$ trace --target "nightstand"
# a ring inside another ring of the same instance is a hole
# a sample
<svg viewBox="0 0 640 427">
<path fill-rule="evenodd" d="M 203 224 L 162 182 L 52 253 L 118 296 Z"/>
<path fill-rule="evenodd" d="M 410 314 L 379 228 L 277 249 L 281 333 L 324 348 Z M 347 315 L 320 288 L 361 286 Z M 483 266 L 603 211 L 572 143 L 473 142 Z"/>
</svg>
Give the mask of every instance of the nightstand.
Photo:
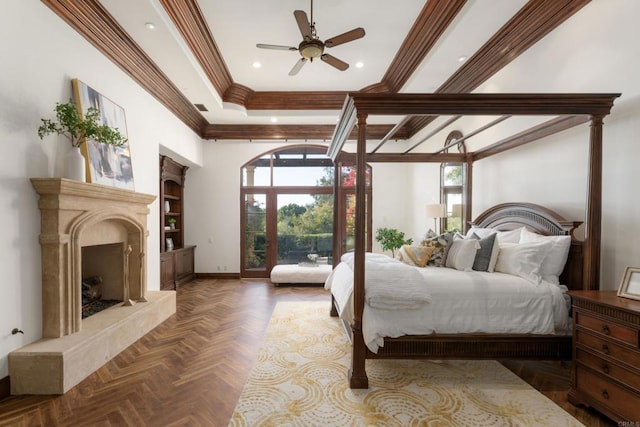
<svg viewBox="0 0 640 427">
<path fill-rule="evenodd" d="M 573 310 L 573 363 L 572 382 L 567 399 L 573 404 L 591 406 L 616 421 L 640 422 L 640 301 L 617 297 L 617 291 L 571 291 Z"/>
</svg>

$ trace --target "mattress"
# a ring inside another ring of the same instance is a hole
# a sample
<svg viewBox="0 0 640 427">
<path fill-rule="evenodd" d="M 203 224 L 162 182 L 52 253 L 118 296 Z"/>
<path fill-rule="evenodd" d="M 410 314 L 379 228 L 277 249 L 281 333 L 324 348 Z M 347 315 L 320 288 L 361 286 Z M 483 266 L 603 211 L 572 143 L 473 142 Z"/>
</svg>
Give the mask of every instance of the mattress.
<svg viewBox="0 0 640 427">
<path fill-rule="evenodd" d="M 567 301 L 565 295 L 566 287 L 545 282 L 535 284 L 515 275 L 495 272 L 460 271 L 442 267 L 411 267 L 419 271 L 430 296 L 430 301 L 413 309 L 381 309 L 365 304 L 362 322 L 363 334 L 367 348 L 376 353 L 379 347 L 384 345 L 384 337 L 397 337 L 405 335 L 472 333 L 552 334 L 571 335 Z M 341 317 L 351 323 L 353 316 L 353 270 L 345 263 L 340 263 L 326 280 L 325 286 L 333 295 Z M 366 272 L 365 268 L 365 290 L 366 286 Z"/>
</svg>

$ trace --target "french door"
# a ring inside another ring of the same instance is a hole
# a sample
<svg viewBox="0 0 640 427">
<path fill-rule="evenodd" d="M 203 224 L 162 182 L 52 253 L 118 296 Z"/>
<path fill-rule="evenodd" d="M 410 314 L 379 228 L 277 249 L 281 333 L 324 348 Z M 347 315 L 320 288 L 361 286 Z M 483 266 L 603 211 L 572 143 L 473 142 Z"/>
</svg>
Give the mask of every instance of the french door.
<svg viewBox="0 0 640 427">
<path fill-rule="evenodd" d="M 333 249 L 333 196 L 331 187 L 272 187 L 258 190 L 250 189 L 242 189 L 242 217 L 241 276 L 249 278 L 268 278 L 272 268 L 278 264 L 295 264 L 308 261 L 307 255 L 313 253 L 328 261 L 331 257 Z"/>
<path fill-rule="evenodd" d="M 243 231 L 241 253 L 242 251 L 242 260 L 241 273 L 242 277 L 267 277 L 266 272 L 271 270 L 271 246 L 273 230 L 270 225 L 273 221 L 269 216 L 270 209 L 267 209 L 272 198 L 267 192 L 245 192 L 243 195 L 243 203 L 241 227 Z"/>
</svg>

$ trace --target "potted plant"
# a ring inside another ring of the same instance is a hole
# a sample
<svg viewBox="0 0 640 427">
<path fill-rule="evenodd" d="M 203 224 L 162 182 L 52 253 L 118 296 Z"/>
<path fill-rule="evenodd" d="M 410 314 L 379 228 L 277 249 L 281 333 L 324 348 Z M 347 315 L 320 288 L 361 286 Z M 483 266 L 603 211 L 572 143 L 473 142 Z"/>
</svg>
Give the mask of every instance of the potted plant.
<svg viewBox="0 0 640 427">
<path fill-rule="evenodd" d="M 42 123 L 38 129 L 38 136 L 42 139 L 51 134 L 63 135 L 71 141 L 71 149 L 65 158 L 65 177 L 85 181 L 85 160 L 78 149 L 87 137 L 99 143 L 121 146 L 127 142 L 127 138 L 122 135 L 118 129 L 99 123 L 100 111 L 94 107 L 89 107 L 84 118 L 74 103 L 56 103 L 55 111 L 57 119 L 41 119 Z"/>
<path fill-rule="evenodd" d="M 376 241 L 381 243 L 383 250 L 389 250 L 392 252 L 392 256 L 395 257 L 395 250 L 402 247 L 404 245 L 410 245 L 414 240 L 410 238 L 405 240 L 404 236 L 404 232 L 401 232 L 396 229 L 392 228 L 379 228 L 376 232 Z"/>
<path fill-rule="evenodd" d="M 175 229 L 175 227 L 177 220 L 174 218 L 170 218 L 166 221 L 169 223 L 170 229 Z"/>
</svg>

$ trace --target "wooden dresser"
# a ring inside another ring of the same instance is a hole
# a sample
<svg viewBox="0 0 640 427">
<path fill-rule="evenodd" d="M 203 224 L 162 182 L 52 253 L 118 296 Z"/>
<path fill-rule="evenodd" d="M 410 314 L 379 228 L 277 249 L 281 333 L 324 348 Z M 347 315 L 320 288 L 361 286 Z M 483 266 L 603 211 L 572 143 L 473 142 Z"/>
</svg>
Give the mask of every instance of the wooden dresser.
<svg viewBox="0 0 640 427">
<path fill-rule="evenodd" d="M 591 406 L 617 422 L 640 422 L 640 301 L 617 297 L 617 291 L 571 291 L 573 310 L 573 361 L 572 384 L 567 398 L 572 404 Z"/>
</svg>

